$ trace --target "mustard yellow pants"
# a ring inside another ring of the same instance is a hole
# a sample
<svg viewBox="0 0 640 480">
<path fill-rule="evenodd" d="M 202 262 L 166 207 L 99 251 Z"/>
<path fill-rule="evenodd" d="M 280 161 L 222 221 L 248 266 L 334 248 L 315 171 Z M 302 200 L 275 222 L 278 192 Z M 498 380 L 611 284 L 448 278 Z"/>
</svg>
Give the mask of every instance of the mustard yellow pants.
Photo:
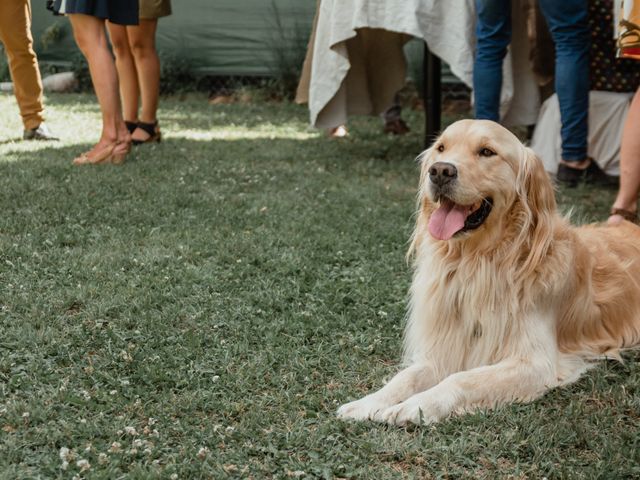
<svg viewBox="0 0 640 480">
<path fill-rule="evenodd" d="M 0 0 L 0 41 L 3 45 L 8 59 L 11 75 L 14 85 L 14 91 L 25 129 L 37 128 L 44 120 L 43 113 L 43 93 L 42 82 L 35 53 L 33 47 L 33 38 L 31 32 L 31 7 L 30 0 Z"/>
</svg>

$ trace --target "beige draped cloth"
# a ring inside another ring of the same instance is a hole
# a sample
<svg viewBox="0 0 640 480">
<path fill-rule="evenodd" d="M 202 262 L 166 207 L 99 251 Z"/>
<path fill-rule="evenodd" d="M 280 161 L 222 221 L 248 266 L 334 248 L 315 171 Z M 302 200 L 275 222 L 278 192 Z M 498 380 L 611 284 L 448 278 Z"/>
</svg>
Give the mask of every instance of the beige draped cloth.
<svg viewBox="0 0 640 480">
<path fill-rule="evenodd" d="M 606 173 L 616 176 L 620 174 L 620 147 L 623 127 L 633 93 L 623 93 L 599 91 L 590 91 L 588 153 Z M 558 165 L 561 158 L 561 137 L 560 132 L 561 124 L 560 111 L 557 97 L 555 94 L 544 102 L 530 146 L 541 159 L 547 171 L 553 174 L 557 172 Z"/>
<path fill-rule="evenodd" d="M 471 88 L 475 42 L 475 1 L 471 0 L 320 0 L 296 101 L 309 103 L 311 125 L 321 128 L 331 128 L 345 123 L 350 114 L 378 114 L 390 107 L 394 94 L 404 86 L 406 78 L 406 62 L 402 46 L 412 37 L 426 41 L 431 51 L 447 63 L 453 73 Z M 510 124 L 532 124 L 535 120 L 539 106 L 538 90 L 529 62 L 528 45 L 526 41 L 525 0 L 513 1 L 514 40 L 504 64 L 504 74 L 501 108 L 504 122 Z"/>
</svg>

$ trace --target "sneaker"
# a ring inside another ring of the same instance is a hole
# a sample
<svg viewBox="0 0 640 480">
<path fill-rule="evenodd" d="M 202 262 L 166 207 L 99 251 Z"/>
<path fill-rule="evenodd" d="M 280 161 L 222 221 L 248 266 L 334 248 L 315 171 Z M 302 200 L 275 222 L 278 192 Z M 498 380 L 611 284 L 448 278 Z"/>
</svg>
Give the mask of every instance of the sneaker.
<svg viewBox="0 0 640 480">
<path fill-rule="evenodd" d="M 410 130 L 407 124 L 401 119 L 397 119 L 392 121 L 385 123 L 383 130 L 384 133 L 388 133 L 396 135 L 403 135 L 409 132 Z"/>
<path fill-rule="evenodd" d="M 558 167 L 556 178 L 559 183 L 571 188 L 578 186 L 581 183 L 610 188 L 618 188 L 618 178 L 607 174 L 600 168 L 595 160 L 591 159 L 587 168 L 581 170 L 569 167 L 564 164 L 560 163 Z"/>
<path fill-rule="evenodd" d="M 37 128 L 24 130 L 23 139 L 26 140 L 59 140 L 59 138 L 57 137 L 50 131 L 45 123 L 41 123 Z"/>
</svg>

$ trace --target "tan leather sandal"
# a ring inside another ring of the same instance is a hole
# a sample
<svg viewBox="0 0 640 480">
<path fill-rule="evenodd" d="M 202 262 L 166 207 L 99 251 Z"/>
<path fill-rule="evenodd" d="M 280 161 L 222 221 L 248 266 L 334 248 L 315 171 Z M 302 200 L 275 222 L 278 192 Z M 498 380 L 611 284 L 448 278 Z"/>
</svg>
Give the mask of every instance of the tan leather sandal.
<svg viewBox="0 0 640 480">
<path fill-rule="evenodd" d="M 85 152 L 80 155 L 73 160 L 73 165 L 91 165 L 106 164 L 111 163 L 111 160 L 113 152 L 116 147 L 116 142 L 107 145 L 101 149 L 92 153 L 90 152 Z"/>
<path fill-rule="evenodd" d="M 132 142 L 128 141 L 118 141 L 112 153 L 111 159 L 111 163 L 115 165 L 121 165 L 125 160 L 128 153 L 130 153 L 131 149 Z"/>
<path fill-rule="evenodd" d="M 127 155 L 131 149 L 131 141 L 119 141 L 107 145 L 97 152 L 85 152 L 73 160 L 73 165 L 102 165 L 109 164 L 120 165 L 124 162 Z"/>
</svg>

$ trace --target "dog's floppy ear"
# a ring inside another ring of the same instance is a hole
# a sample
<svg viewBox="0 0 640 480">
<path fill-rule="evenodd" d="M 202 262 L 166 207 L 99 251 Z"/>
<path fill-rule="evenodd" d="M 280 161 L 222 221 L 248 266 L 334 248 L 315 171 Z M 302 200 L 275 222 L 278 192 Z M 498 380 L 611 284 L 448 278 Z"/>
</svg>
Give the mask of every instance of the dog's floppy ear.
<svg viewBox="0 0 640 480">
<path fill-rule="evenodd" d="M 540 215 L 551 214 L 556 211 L 556 204 L 554 188 L 548 174 L 545 170 L 542 162 L 531 149 L 523 146 L 522 148 L 521 159 L 517 176 L 517 183 L 516 188 L 519 198 L 525 209 L 529 211 L 535 221 Z"/>
<path fill-rule="evenodd" d="M 519 214 L 520 228 L 519 238 L 512 244 L 519 246 L 513 250 L 514 257 L 513 261 L 521 264 L 517 274 L 527 276 L 534 271 L 541 260 L 547 253 L 553 238 L 553 220 L 556 210 L 555 192 L 551 181 L 540 159 L 535 155 L 531 149 L 522 146 L 518 172 L 516 178 L 516 190 L 520 206 Z M 528 254 L 524 260 L 520 257 L 522 244 L 528 245 Z"/>
</svg>

